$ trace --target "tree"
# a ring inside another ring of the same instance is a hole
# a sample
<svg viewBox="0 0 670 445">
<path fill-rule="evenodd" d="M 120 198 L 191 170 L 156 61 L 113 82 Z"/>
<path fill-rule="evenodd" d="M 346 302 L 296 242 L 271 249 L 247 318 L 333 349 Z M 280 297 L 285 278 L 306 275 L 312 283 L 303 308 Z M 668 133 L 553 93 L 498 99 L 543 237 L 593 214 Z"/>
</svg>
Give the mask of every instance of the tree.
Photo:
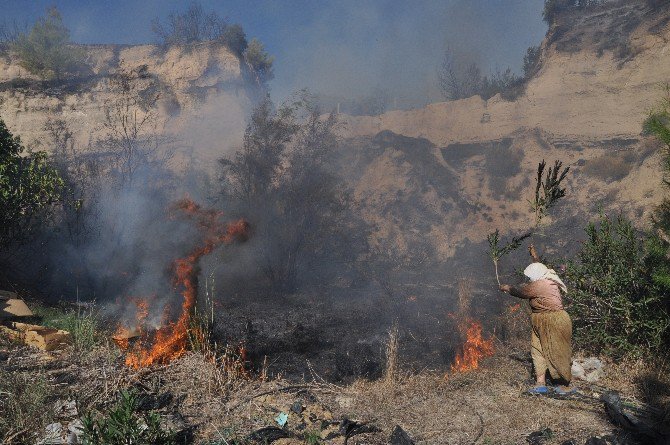
<svg viewBox="0 0 670 445">
<path fill-rule="evenodd" d="M 156 105 L 158 95 L 151 86 L 142 89 L 140 84 L 144 77 L 142 72 L 133 72 L 121 71 L 110 77 L 110 86 L 114 96 L 102 104 L 105 116 L 103 123 L 107 135 L 96 142 L 109 161 L 110 173 L 114 175 L 121 186 L 131 186 L 138 172 L 161 169 L 168 163 L 174 154 L 173 141 L 158 134 Z"/>
<path fill-rule="evenodd" d="M 357 220 L 351 213 L 351 203 L 348 190 L 343 181 L 334 171 L 330 159 L 338 142 L 335 132 L 337 122 L 334 115 L 323 119 L 319 110 L 304 102 L 298 102 L 275 109 L 268 98 L 255 109 L 245 133 L 243 145 L 233 158 L 221 160 L 224 199 L 227 209 L 232 209 L 251 222 L 253 230 L 254 260 L 256 269 L 261 270 L 272 291 L 279 293 L 294 292 L 300 283 L 300 271 L 309 271 L 308 276 L 315 277 L 327 270 L 326 266 L 338 262 L 352 263 L 360 248 L 366 242 L 350 243 L 351 235 L 364 232 L 352 229 Z"/>
<path fill-rule="evenodd" d="M 440 69 L 438 71 L 438 80 L 440 88 L 446 100 L 456 100 L 471 97 L 480 93 L 483 79 L 480 69 L 477 64 L 473 62 L 466 64 L 459 61 L 451 50 L 447 49 L 444 55 Z"/>
<path fill-rule="evenodd" d="M 244 53 L 244 58 L 247 64 L 256 77 L 257 82 L 261 84 L 271 80 L 274 76 L 272 68 L 274 60 L 274 57 L 269 55 L 266 51 L 262 43 L 254 37 L 249 43 Z"/>
<path fill-rule="evenodd" d="M 53 208 L 60 200 L 60 192 L 63 186 L 63 182 L 56 171 L 47 161 L 47 154 L 43 152 L 26 153 L 19 138 L 12 135 L 7 128 L 4 122 L 0 118 L 0 209 L 0 248 L 4 248 L 11 244 L 25 241 L 41 227 L 48 222 Z"/>
<path fill-rule="evenodd" d="M 61 15 L 56 8 L 49 8 L 46 17 L 40 18 L 28 34 L 22 33 L 12 46 L 21 60 L 21 64 L 25 69 L 46 79 L 58 79 L 65 75 L 77 72 L 82 68 L 85 55 L 82 49 L 71 46 L 70 33 L 67 27 L 63 24 Z"/>
<path fill-rule="evenodd" d="M 216 41 L 225 45 L 238 56 L 242 56 L 247 46 L 246 34 L 240 24 L 230 24 L 214 11 L 206 13 L 200 3 L 194 1 L 184 13 L 171 12 L 168 16 L 166 25 L 156 18 L 152 21 L 152 30 L 158 38 L 160 46 L 183 46 L 206 41 Z"/>
<path fill-rule="evenodd" d="M 216 40 L 222 35 L 228 24 L 214 12 L 205 13 L 200 3 L 193 2 L 183 14 L 172 12 L 168 15 L 167 24 L 163 25 L 157 17 L 152 22 L 152 30 L 159 39 L 160 44 L 165 46 L 180 45 L 186 45 L 198 42 Z"/>
<path fill-rule="evenodd" d="M 219 38 L 219 40 L 238 56 L 242 56 L 247 48 L 248 44 L 245 33 L 241 25 L 237 24 L 233 24 L 227 26 Z"/>
</svg>

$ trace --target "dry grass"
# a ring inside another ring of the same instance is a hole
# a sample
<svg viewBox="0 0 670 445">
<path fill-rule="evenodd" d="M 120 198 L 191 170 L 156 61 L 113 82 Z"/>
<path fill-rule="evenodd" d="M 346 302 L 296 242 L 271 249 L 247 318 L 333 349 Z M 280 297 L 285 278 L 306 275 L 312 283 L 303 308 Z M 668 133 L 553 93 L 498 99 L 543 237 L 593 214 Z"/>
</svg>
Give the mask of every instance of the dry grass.
<svg viewBox="0 0 670 445">
<path fill-rule="evenodd" d="M 102 345 L 92 351 L 82 363 L 79 355 L 65 353 L 42 359 L 45 355 L 19 348 L 0 345 L 12 358 L 13 366 L 20 366 L 23 380 L 46 378 L 48 392 L 36 387 L 36 398 L 31 395 L 29 399 L 41 405 L 57 396 L 73 394 L 82 413 L 90 409 L 104 409 L 122 388 L 132 387 L 156 393 L 169 393 L 173 396 L 172 408 L 182 415 L 188 425 L 196 426 L 196 443 L 232 443 L 261 428 L 277 425 L 274 419 L 279 412 L 289 413 L 288 429 L 295 435 L 294 443 L 316 443 L 336 426 L 323 426 L 344 418 L 371 422 L 382 431 L 359 435 L 349 440 L 349 444 L 386 444 L 394 425 L 400 425 L 420 444 L 501 444 L 524 443 L 526 435 L 548 427 L 554 432 L 547 444 L 559 444 L 570 438 L 581 444 L 590 436 L 610 434 L 613 429 L 600 403 L 527 396 L 523 393 L 532 383 L 530 362 L 527 358 L 527 320 L 521 321 L 525 314 L 519 310 L 508 317 L 519 317 L 518 327 L 524 338 L 521 349 L 499 344 L 496 356 L 484 360 L 480 370 L 444 377 L 444 370 L 425 371 L 414 375 L 401 374 L 398 352 L 399 337 L 397 327 L 389 331 L 386 377 L 377 381 L 359 381 L 345 387 L 325 383 L 314 373 L 311 381 L 295 382 L 246 378 L 231 368 L 224 357 L 203 353 L 189 353 L 165 366 L 135 371 L 121 366 L 122 358 L 112 346 Z M 606 363 L 607 375 L 600 384 L 620 391 L 625 396 L 667 408 L 670 398 L 670 380 L 667 363 L 658 363 L 652 366 L 643 361 Z M 467 309 L 469 294 L 467 280 L 462 280 L 459 305 Z M 47 413 L 26 428 L 36 431 L 52 420 Z M 306 407 L 300 416 L 290 410 L 297 400 Z M 31 402 L 24 405 L 24 410 L 36 405 Z M 329 443 L 343 443 L 340 437 Z M 8 375 L 14 368 L 2 369 Z M 588 395 L 588 388 L 582 384 L 582 388 Z M 321 438 L 317 438 L 316 431 L 321 431 Z"/>
<path fill-rule="evenodd" d="M 522 393 L 529 386 L 529 368 L 500 354 L 485 362 L 484 369 L 463 374 L 451 375 L 446 381 L 441 372 L 428 372 L 407 378 L 397 384 L 392 392 L 377 382 L 359 382 L 348 389 L 353 402 L 350 412 L 362 418 L 376 418 L 379 426 L 385 431 L 390 431 L 398 423 L 411 434 L 419 444 L 425 444 L 484 443 L 524 443 L 528 434 L 546 427 L 551 428 L 555 435 L 546 443 L 559 444 L 568 439 L 575 439 L 581 444 L 589 437 L 600 434 L 608 434 L 612 428 L 600 406 L 591 405 L 583 402 L 526 396 Z M 370 443 L 383 443 L 386 438 L 380 436 Z"/>
</svg>

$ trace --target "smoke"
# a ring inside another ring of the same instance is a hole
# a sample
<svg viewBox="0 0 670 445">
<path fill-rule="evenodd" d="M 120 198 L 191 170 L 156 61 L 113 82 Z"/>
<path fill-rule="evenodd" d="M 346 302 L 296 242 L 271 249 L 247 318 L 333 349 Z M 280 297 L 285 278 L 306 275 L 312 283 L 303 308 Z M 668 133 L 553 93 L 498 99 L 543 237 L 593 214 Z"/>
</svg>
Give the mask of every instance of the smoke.
<svg viewBox="0 0 670 445">
<path fill-rule="evenodd" d="M 527 0 L 515 2 L 478 0 L 474 1 L 406 2 L 363 2 L 349 1 L 321 3 L 309 21 L 292 24 L 280 30 L 276 40 L 283 43 L 276 50 L 277 59 L 273 89 L 280 97 L 299 87 L 307 87 L 320 94 L 331 96 L 359 97 L 368 95 L 373 89 L 385 90 L 392 98 L 391 104 L 405 108 L 442 100 L 436 79 L 436 71 L 447 47 L 479 64 L 485 72 L 501 67 L 510 67 L 519 73 L 525 50 L 530 46 L 539 44 L 547 30 L 541 19 L 542 2 Z"/>
<path fill-rule="evenodd" d="M 300 1 L 282 2 L 275 0 L 233 0 L 222 4 L 213 0 L 201 0 L 204 11 L 213 10 L 233 23 L 242 23 L 248 37 L 258 37 L 275 57 L 275 78 L 271 85 L 276 102 L 281 102 L 294 91 L 307 88 L 320 95 L 346 98 L 350 99 L 368 95 L 375 89 L 391 94 L 391 103 L 403 108 L 417 106 L 442 99 L 437 87 L 436 70 L 447 47 L 479 63 L 485 74 L 492 69 L 510 67 L 519 73 L 526 48 L 540 43 L 547 29 L 541 18 L 543 2 L 535 0 L 424 0 L 413 2 L 382 0 L 323 2 Z M 6 16 L 31 23 L 53 4 L 60 9 L 75 41 L 82 43 L 116 43 L 137 44 L 155 41 L 150 29 L 151 20 L 157 16 L 163 20 L 172 11 L 185 9 L 185 5 L 175 0 L 153 0 L 139 3 L 129 0 L 111 3 L 100 0 L 88 2 L 86 8 L 74 0 L 39 0 L 26 5 L 21 2 L 9 2 L 4 11 Z"/>
</svg>

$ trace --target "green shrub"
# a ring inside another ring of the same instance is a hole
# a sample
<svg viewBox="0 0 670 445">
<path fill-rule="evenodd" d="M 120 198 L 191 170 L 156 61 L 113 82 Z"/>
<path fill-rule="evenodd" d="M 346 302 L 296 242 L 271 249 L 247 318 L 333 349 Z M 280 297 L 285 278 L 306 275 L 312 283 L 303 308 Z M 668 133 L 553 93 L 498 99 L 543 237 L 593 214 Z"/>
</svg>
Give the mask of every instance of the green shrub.
<svg viewBox="0 0 670 445">
<path fill-rule="evenodd" d="M 15 243 L 25 240 L 50 219 L 52 207 L 60 201 L 63 182 L 56 170 L 47 163 L 47 154 L 43 152 L 24 153 L 25 150 L 18 137 L 14 137 L 0 118 L 0 210 L 0 249 L 7 246 L 11 243 Z"/>
<path fill-rule="evenodd" d="M 117 402 L 106 415 L 96 419 L 89 413 L 83 419 L 84 428 L 83 437 L 83 443 L 87 445 L 166 445 L 175 443 L 174 433 L 161 429 L 159 414 L 153 413 L 147 413 L 140 415 L 138 411 L 138 397 L 134 392 L 122 391 Z"/>
<path fill-rule="evenodd" d="M 62 21 L 61 15 L 56 8 L 50 8 L 46 17 L 40 18 L 29 33 L 20 35 L 12 47 L 19 57 L 21 65 L 31 73 L 36 74 L 46 79 L 60 78 L 64 75 L 78 72 L 83 65 L 85 55 L 83 50 L 72 46 L 70 40 L 70 35 L 69 31 Z"/>
<path fill-rule="evenodd" d="M 643 240 L 636 232 L 631 222 L 620 216 L 614 220 L 602 214 L 598 221 L 586 227 L 587 238 L 577 256 L 577 260 L 569 263 L 566 272 L 569 288 L 570 312 L 574 316 L 575 340 L 580 347 L 596 352 L 604 351 L 615 356 L 636 355 L 646 352 L 660 351 L 668 337 L 670 318 L 662 289 L 653 282 L 653 270 L 648 269 L 648 262 Z"/>
<path fill-rule="evenodd" d="M 33 312 L 42 319 L 41 323 L 46 326 L 67 331 L 71 333 L 73 349 L 77 352 L 86 352 L 90 351 L 96 346 L 100 344 L 101 338 L 100 333 L 102 329 L 101 324 L 96 314 L 91 310 L 65 310 L 58 308 L 49 308 L 42 306 L 37 306 L 33 308 Z"/>
<path fill-rule="evenodd" d="M 248 65 L 254 72 L 260 82 L 265 82 L 271 80 L 273 77 L 273 73 L 272 69 L 274 58 L 266 52 L 262 43 L 254 37 L 249 43 L 244 53 L 244 58 Z"/>
</svg>

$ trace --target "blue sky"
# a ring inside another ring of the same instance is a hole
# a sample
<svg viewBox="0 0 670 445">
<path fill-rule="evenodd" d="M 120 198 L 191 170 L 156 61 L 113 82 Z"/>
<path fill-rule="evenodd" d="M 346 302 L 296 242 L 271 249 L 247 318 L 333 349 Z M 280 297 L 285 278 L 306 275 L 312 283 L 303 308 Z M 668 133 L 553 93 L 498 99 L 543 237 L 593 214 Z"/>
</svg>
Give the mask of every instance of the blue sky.
<svg viewBox="0 0 670 445">
<path fill-rule="evenodd" d="M 202 0 L 203 7 L 242 25 L 249 37 L 259 37 L 275 57 L 275 79 L 271 85 L 274 97 L 283 98 L 292 91 L 303 88 L 330 95 L 362 96 L 376 89 L 384 89 L 401 104 L 417 106 L 440 99 L 436 84 L 436 71 L 445 49 L 449 47 L 478 62 L 484 70 L 510 66 L 518 72 L 526 47 L 540 43 L 547 29 L 541 19 L 542 0 L 311 0 L 230 0 L 224 1 Z M 71 32 L 74 41 L 84 43 L 144 43 L 153 41 L 150 23 L 154 17 L 164 18 L 172 11 L 182 11 L 188 7 L 189 1 L 161 0 L 0 0 L 0 22 L 32 23 L 51 5 L 57 6 Z"/>
</svg>

